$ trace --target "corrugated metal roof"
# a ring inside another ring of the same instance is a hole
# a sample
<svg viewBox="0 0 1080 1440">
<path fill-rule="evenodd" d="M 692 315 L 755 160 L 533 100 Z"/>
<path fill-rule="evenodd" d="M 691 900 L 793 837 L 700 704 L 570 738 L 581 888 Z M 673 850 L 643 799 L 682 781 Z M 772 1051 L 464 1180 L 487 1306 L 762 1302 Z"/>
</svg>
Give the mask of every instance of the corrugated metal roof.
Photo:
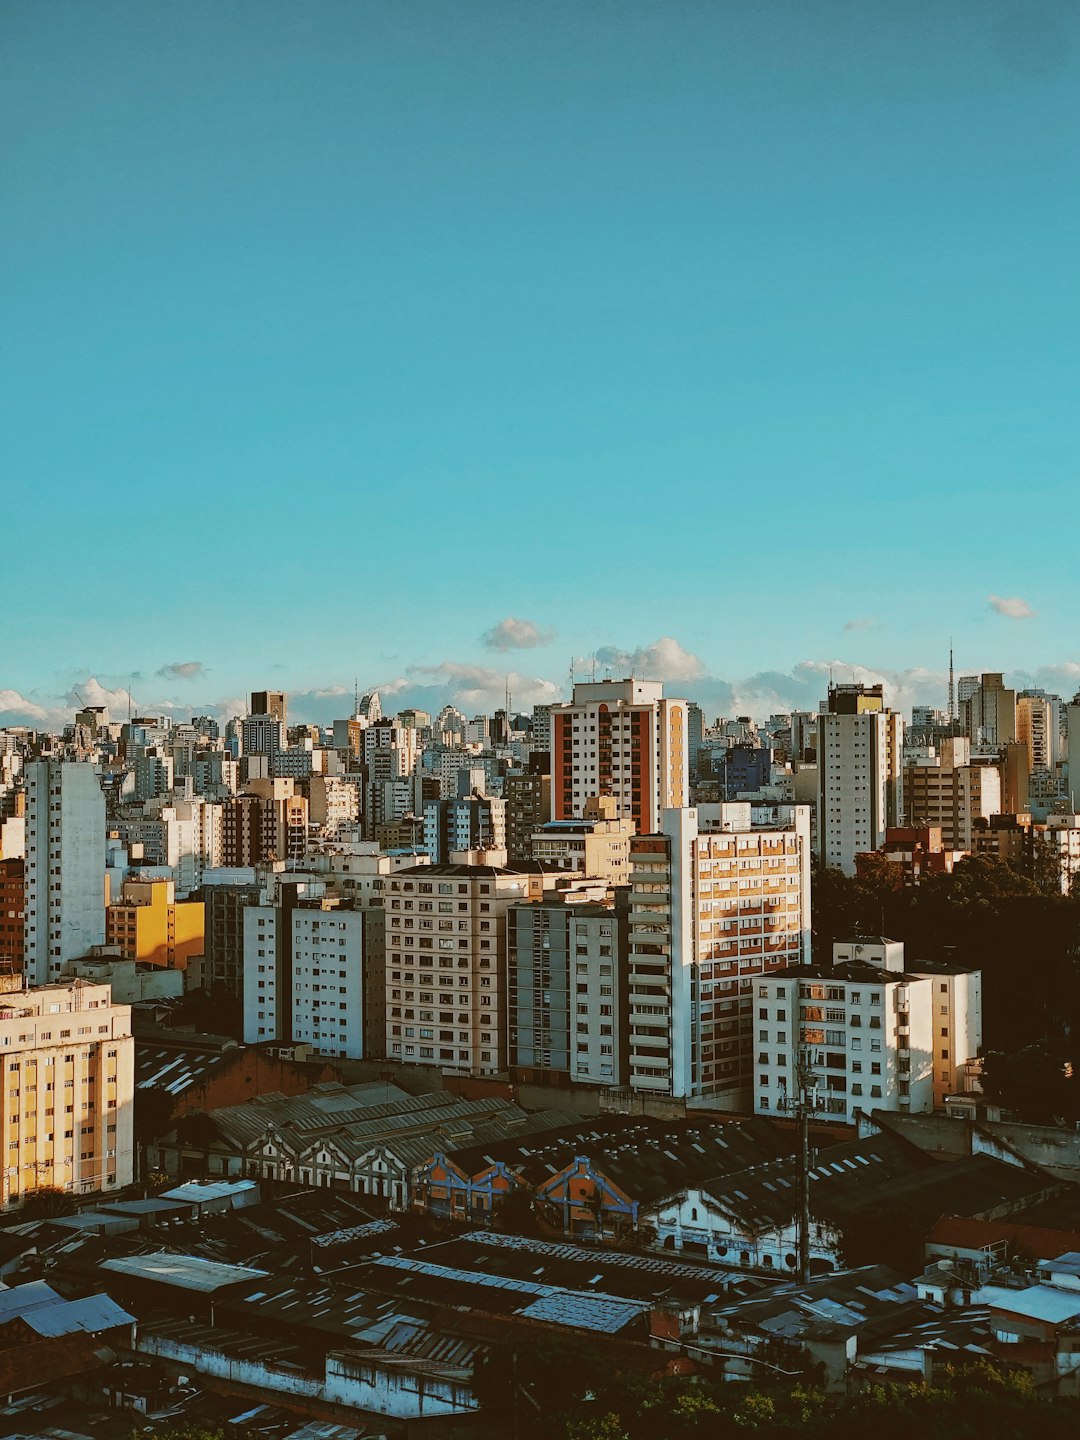
<svg viewBox="0 0 1080 1440">
<path fill-rule="evenodd" d="M 38 1308 L 21 1317 L 35 1332 L 44 1337 L 52 1337 L 82 1332 L 94 1334 L 134 1323 L 134 1317 L 117 1305 L 108 1295 L 100 1294 Z"/>
<path fill-rule="evenodd" d="M 163 1193 L 161 1198 L 178 1202 L 201 1203 L 223 1198 L 229 1198 L 246 1191 L 257 1189 L 255 1180 L 242 1180 L 211 1182 L 188 1182 Z"/>
<path fill-rule="evenodd" d="M 190 1255 L 157 1252 L 150 1254 L 110 1258 L 101 1262 L 101 1268 L 140 1279 L 154 1281 L 184 1289 L 209 1293 L 240 1282 L 265 1278 L 268 1272 L 256 1268 L 230 1265 Z"/>
<path fill-rule="evenodd" d="M 24 1316 L 35 1308 L 62 1303 L 62 1296 L 41 1279 L 13 1287 L 0 1289 L 0 1325 L 17 1316 Z"/>
</svg>

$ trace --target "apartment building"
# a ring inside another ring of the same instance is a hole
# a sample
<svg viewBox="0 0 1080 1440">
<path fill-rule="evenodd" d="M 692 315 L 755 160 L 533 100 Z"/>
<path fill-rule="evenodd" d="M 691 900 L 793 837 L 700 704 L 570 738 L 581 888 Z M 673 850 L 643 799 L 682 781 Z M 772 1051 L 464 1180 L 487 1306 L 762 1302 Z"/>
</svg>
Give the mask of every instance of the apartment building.
<svg viewBox="0 0 1080 1440">
<path fill-rule="evenodd" d="M 364 1059 L 364 912 L 339 897 L 327 894 L 322 881 L 278 878 L 259 903 L 244 908 L 243 1031 L 245 1042 L 255 1044 L 273 1041 L 308 1044 L 322 1057 L 346 1059 Z"/>
<path fill-rule="evenodd" d="M 525 1081 L 625 1086 L 629 1078 L 626 971 L 625 952 L 619 941 L 619 918 L 612 906 L 552 896 L 539 903 L 511 906 L 507 913 L 507 967 L 508 1057 L 514 1075 Z"/>
<path fill-rule="evenodd" d="M 613 887 L 628 884 L 630 845 L 635 832 L 632 820 L 618 817 L 618 803 L 612 795 L 586 799 L 583 819 L 552 820 L 534 831 L 531 838 L 531 858 L 547 865 L 575 871 L 585 876 L 605 878 Z"/>
<path fill-rule="evenodd" d="M 24 958 L 25 889 L 24 862 L 22 858 L 0 858 L 0 976 L 22 974 Z"/>
<path fill-rule="evenodd" d="M 753 1091 L 752 1013 L 753 987 L 757 977 L 810 958 L 810 824 L 807 806 L 778 806 L 774 812 L 754 812 L 748 802 L 665 810 L 662 832 L 632 840 L 628 926 L 628 969 L 629 1083 L 632 1090 L 689 1099 L 707 1098 L 720 1108 L 748 1109 Z"/>
<path fill-rule="evenodd" d="M 132 1183 L 134 1171 L 133 1111 L 134 1054 L 129 1005 L 113 1005 L 109 986 L 76 981 L 0 993 L 0 1038 L 7 1084 L 0 1088 L 3 1133 L 8 1144 L 0 1200 L 5 1207 L 17 1203 L 31 1191 L 46 1186 L 77 1193 L 119 1189 Z"/>
<path fill-rule="evenodd" d="M 551 778 L 546 774 L 529 772 L 520 774 L 510 773 L 503 780 L 503 797 L 506 802 L 506 846 L 510 863 L 532 859 L 531 841 L 534 832 L 549 819 L 551 803 Z"/>
<path fill-rule="evenodd" d="M 506 913 L 511 905 L 542 895 L 543 877 L 521 873 L 496 866 L 448 863 L 404 869 L 385 880 L 387 1057 L 405 1064 L 428 1065 L 475 1074 L 493 1074 L 506 1067 Z"/>
<path fill-rule="evenodd" d="M 663 684 L 639 679 L 574 684 L 572 702 L 551 706 L 552 819 L 561 820 L 582 817 L 586 801 L 592 796 L 612 796 L 617 800 L 619 817 L 632 821 L 638 833 L 649 833 L 658 827 L 664 809 L 685 807 L 688 800 L 687 700 L 663 698 Z"/>
<path fill-rule="evenodd" d="M 961 677 L 959 710 L 962 732 L 971 742 L 975 753 L 994 753 L 1003 746 L 1017 740 L 1017 691 L 1005 686 L 1002 672 L 993 672 L 971 677 Z"/>
<path fill-rule="evenodd" d="M 264 890 L 254 867 L 223 867 L 204 871 L 202 896 L 204 905 L 204 952 L 203 983 L 209 994 L 241 1001 L 244 990 L 244 914 L 247 906 L 259 903 Z"/>
<path fill-rule="evenodd" d="M 971 761 L 971 741 L 964 737 L 954 737 L 905 757 L 903 776 L 903 806 L 907 825 L 915 827 L 935 827 L 940 829 L 943 847 L 952 851 L 970 851 L 973 847 L 973 833 L 976 825 L 1003 809 L 1002 773 L 998 765 L 987 761 Z"/>
<path fill-rule="evenodd" d="M 758 982 L 755 995 L 756 1079 L 754 1109 L 760 1114 L 784 1113 L 806 1080 L 818 1116 L 853 1125 L 859 1112 L 880 1108 L 920 1113 L 943 1107 L 947 1095 L 961 1086 L 960 1073 L 981 1045 L 981 974 L 941 965 L 905 967 L 903 945 L 880 937 L 863 937 L 835 944 L 831 963 L 792 966 Z"/>
<path fill-rule="evenodd" d="M 186 968 L 189 958 L 204 955 L 204 903 L 200 900 L 177 901 L 172 879 L 125 879 L 119 900 L 106 907 L 106 944 L 118 947 L 123 959 L 171 968 Z"/>
<path fill-rule="evenodd" d="M 43 984 L 59 976 L 65 962 L 82 955 L 105 941 L 105 861 L 106 827 L 105 802 L 93 764 L 40 759 L 26 766 L 26 824 L 24 954 L 24 973 L 29 984 Z"/>
<path fill-rule="evenodd" d="M 506 803 L 503 799 L 474 792 L 449 799 L 430 801 L 424 807 L 424 847 L 434 863 L 449 862 L 455 853 L 474 851 L 496 851 L 506 855 Z"/>
<path fill-rule="evenodd" d="M 902 773 L 903 717 L 885 707 L 882 685 L 830 685 L 827 710 L 819 716 L 818 750 L 819 790 L 817 817 L 818 846 L 822 865 L 855 875 L 857 854 L 878 848 L 884 841 L 886 828 L 900 824 L 902 801 Z"/>
</svg>

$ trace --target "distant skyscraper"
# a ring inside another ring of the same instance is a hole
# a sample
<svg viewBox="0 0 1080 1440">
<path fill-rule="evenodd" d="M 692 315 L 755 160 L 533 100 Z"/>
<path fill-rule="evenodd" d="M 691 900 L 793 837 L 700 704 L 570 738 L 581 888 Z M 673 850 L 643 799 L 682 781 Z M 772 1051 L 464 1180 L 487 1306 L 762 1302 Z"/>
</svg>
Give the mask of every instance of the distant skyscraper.
<svg viewBox="0 0 1080 1440">
<path fill-rule="evenodd" d="M 95 770 L 91 763 L 38 760 L 27 766 L 24 952 L 24 971 L 28 983 L 42 985 L 58 978 L 65 962 L 85 955 L 91 947 L 105 942 L 105 802 Z"/>
<path fill-rule="evenodd" d="M 283 726 L 287 725 L 287 697 L 285 692 L 251 692 L 250 712 L 254 716 L 264 716 L 269 715 L 280 721 Z"/>
</svg>

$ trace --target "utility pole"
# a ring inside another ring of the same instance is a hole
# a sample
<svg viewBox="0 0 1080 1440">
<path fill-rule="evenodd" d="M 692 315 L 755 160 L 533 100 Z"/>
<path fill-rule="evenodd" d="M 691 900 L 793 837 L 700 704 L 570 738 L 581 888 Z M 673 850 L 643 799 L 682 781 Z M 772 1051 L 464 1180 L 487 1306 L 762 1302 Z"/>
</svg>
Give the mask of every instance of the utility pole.
<svg viewBox="0 0 1080 1440">
<path fill-rule="evenodd" d="M 812 1160 L 809 1132 L 810 1118 L 818 1109 L 816 1101 L 816 1078 L 811 1069 L 808 1056 L 804 1049 L 796 1063 L 796 1086 L 794 1095 L 786 1101 L 785 1108 L 794 1115 L 797 1127 L 797 1181 L 798 1215 L 797 1269 L 800 1282 L 805 1284 L 810 1278 L 810 1237 L 811 1217 L 810 1194 L 810 1171 Z"/>
</svg>

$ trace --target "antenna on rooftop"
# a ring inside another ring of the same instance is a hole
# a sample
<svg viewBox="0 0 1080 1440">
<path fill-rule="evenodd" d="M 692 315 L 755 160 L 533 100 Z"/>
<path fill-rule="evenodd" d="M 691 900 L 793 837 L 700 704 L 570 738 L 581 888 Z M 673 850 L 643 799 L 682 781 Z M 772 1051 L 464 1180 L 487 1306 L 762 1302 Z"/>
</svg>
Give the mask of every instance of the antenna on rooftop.
<svg viewBox="0 0 1080 1440">
<path fill-rule="evenodd" d="M 950 637 L 949 660 L 948 699 L 948 720 L 950 729 L 956 717 L 955 706 L 954 670 L 953 655 L 953 644 L 952 637 Z"/>
</svg>

